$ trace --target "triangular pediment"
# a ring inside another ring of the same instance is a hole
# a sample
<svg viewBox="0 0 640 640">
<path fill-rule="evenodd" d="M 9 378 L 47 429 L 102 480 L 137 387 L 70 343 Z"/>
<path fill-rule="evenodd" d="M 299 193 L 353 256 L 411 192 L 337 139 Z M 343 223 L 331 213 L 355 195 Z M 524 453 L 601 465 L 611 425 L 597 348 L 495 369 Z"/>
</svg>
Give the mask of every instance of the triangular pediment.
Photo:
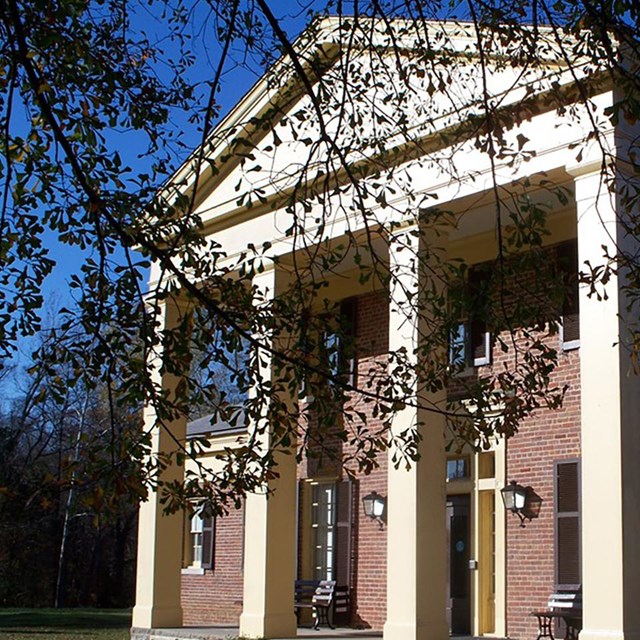
<svg viewBox="0 0 640 640">
<path fill-rule="evenodd" d="M 203 150 L 198 150 L 176 175 L 176 183 L 184 194 L 194 187 L 195 166 L 199 166 L 197 206 L 205 222 L 255 208 L 276 207 L 286 198 L 305 199 L 310 189 L 319 195 L 331 181 L 333 190 L 341 183 L 381 173 L 409 159 L 437 157 L 438 152 L 473 136 L 481 136 L 487 109 L 507 127 L 543 110 L 557 107 L 557 88 L 572 82 L 551 37 L 538 36 L 536 54 L 525 60 L 507 55 L 514 46 L 496 41 L 496 33 L 478 33 L 471 23 L 430 23 L 421 29 L 407 21 L 393 21 L 393 32 L 380 22 L 357 23 L 346 19 L 328 18 L 313 25 L 295 42 L 296 62 L 287 57 L 276 64 L 249 92 L 211 134 Z"/>
</svg>

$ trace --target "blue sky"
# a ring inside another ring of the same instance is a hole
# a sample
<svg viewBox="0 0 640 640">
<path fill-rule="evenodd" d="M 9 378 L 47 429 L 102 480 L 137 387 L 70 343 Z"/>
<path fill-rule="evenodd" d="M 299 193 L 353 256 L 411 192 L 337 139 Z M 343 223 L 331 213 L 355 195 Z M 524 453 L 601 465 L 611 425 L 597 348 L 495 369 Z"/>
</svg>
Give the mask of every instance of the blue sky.
<svg viewBox="0 0 640 640">
<path fill-rule="evenodd" d="M 69 286 L 71 276 L 78 272 L 86 256 L 80 249 L 59 243 L 54 232 L 48 231 L 44 234 L 43 241 L 57 265 L 47 279 L 42 289 L 45 301 L 45 325 L 55 321 L 55 310 L 72 303 L 72 291 Z M 201 85 L 201 96 L 206 95 L 208 88 L 205 83 L 213 77 L 220 53 L 220 49 L 217 43 L 213 23 L 204 19 L 205 4 L 193 2 L 193 26 L 190 35 L 196 62 L 192 68 L 190 80 Z M 220 109 L 218 120 L 228 113 L 239 100 L 262 75 L 265 69 L 258 63 L 248 59 L 242 48 L 236 45 L 230 53 L 217 97 Z M 307 25 L 309 9 L 326 4 L 315 0 L 270 0 L 269 5 L 290 38 L 294 39 Z M 185 147 L 174 155 L 174 169 L 187 157 L 189 151 L 195 149 L 201 140 L 202 116 L 195 122 L 190 122 L 188 113 L 173 113 L 171 126 L 176 132 L 180 132 L 180 141 Z M 139 157 L 136 135 L 111 132 L 108 136 L 109 146 L 118 150 L 124 162 L 136 171 L 144 171 L 151 161 L 148 157 Z M 160 18 L 146 13 L 145 3 L 141 3 L 142 12 L 133 17 L 133 27 L 143 29 L 158 49 L 170 57 L 175 52 L 163 40 L 163 24 Z M 31 339 L 23 339 L 19 345 L 19 352 L 16 356 L 16 363 L 26 363 L 35 342 Z M 160 61 L 156 70 L 162 76 L 170 78 L 174 69 Z"/>
<path fill-rule="evenodd" d="M 69 295 L 68 281 L 71 275 L 78 270 L 84 255 L 81 251 L 59 243 L 54 232 L 46 232 L 45 243 L 57 265 L 53 273 L 47 280 L 43 290 L 47 299 L 54 301 L 55 306 L 62 305 Z M 261 76 L 264 69 L 257 65 L 248 65 L 241 59 L 243 52 L 236 47 L 225 68 L 218 99 L 221 110 L 217 120 L 225 116 Z M 206 25 L 201 32 L 193 34 L 193 44 L 197 62 L 192 68 L 192 79 L 194 83 L 212 78 L 220 51 L 211 33 L 212 25 L 207 30 Z M 282 19 L 282 23 L 290 37 L 294 38 L 303 29 L 307 21 L 306 12 L 312 6 L 320 3 L 300 0 L 272 0 L 269 4 L 276 15 Z M 188 156 L 188 150 L 195 150 L 201 139 L 201 118 L 196 122 L 189 122 L 189 114 L 176 112 L 173 116 L 171 125 L 177 131 L 181 130 L 181 142 L 186 146 L 182 153 L 175 156 L 175 168 Z M 109 137 L 109 142 L 112 148 L 117 148 L 124 162 L 132 167 L 135 171 L 144 170 L 149 163 L 149 159 L 138 157 L 135 144 L 131 143 L 132 137 L 113 133 Z M 157 37 L 161 36 L 160 32 L 152 27 L 148 34 L 153 38 L 153 30 L 157 31 Z M 171 69 L 165 67 L 164 72 L 170 75 Z"/>
</svg>

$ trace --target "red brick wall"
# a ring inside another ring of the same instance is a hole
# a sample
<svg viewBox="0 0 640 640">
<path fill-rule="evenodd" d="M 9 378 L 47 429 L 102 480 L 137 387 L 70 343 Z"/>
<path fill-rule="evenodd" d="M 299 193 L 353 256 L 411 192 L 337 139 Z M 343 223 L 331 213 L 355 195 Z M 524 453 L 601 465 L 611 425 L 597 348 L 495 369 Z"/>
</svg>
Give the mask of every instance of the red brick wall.
<svg viewBox="0 0 640 640">
<path fill-rule="evenodd" d="M 218 623 L 231 623 L 236 625 L 242 609 L 243 584 L 242 577 L 243 518 L 242 509 L 231 511 L 227 516 L 217 518 L 216 522 L 214 556 L 214 568 L 205 570 L 205 575 L 193 575 L 183 574 L 181 598 L 183 610 L 183 622 L 185 626 Z"/>
<path fill-rule="evenodd" d="M 352 508 L 352 577 L 351 592 L 352 626 L 381 629 L 386 616 L 386 528 L 380 528 L 379 524 L 364 516 L 361 498 L 374 490 L 382 496 L 387 496 L 387 456 L 385 451 L 378 455 L 379 467 L 366 476 L 362 474 L 354 484 Z M 357 298 L 356 325 L 357 385 L 363 385 L 372 378 L 372 371 L 386 371 L 388 344 L 388 306 L 384 294 L 372 293 Z M 368 427 L 375 428 L 379 423 L 379 418 L 372 416 L 372 405 L 356 394 L 352 394 L 347 402 L 348 407 L 366 415 Z M 300 478 L 312 477 L 316 465 L 304 460 L 299 469 Z M 308 532 L 299 531 L 300 544 L 311 544 Z M 321 473 L 330 476 L 337 471 L 325 463 Z M 351 452 L 349 445 L 344 445 L 341 452 L 348 457 Z M 360 420 L 349 423 L 349 428 L 358 429 Z M 312 417 L 308 425 L 312 427 L 314 422 Z M 341 476 L 346 480 L 346 473 Z"/>
<path fill-rule="evenodd" d="M 356 536 L 354 564 L 355 578 L 353 587 L 352 622 L 354 626 L 381 629 L 386 617 L 386 559 L 387 537 L 386 527 L 381 528 L 377 522 L 365 516 L 362 507 L 362 497 L 373 491 L 387 497 L 387 455 L 384 451 L 377 456 L 379 467 L 370 474 L 359 478 L 355 503 L 356 516 L 354 524 Z M 362 387 L 364 381 L 371 377 L 373 371 L 386 370 L 388 347 L 388 306 L 385 296 L 381 294 L 369 294 L 358 298 L 357 319 L 358 384 Z M 373 428 L 379 425 L 379 418 L 372 416 L 372 405 L 353 395 L 350 405 L 367 416 L 367 424 Z"/>
<path fill-rule="evenodd" d="M 533 609 L 544 606 L 554 587 L 554 529 L 553 478 L 555 461 L 580 457 L 579 350 L 561 354 L 554 380 L 559 385 L 569 385 L 563 408 L 555 412 L 541 411 L 527 420 L 507 445 L 507 477 L 533 489 L 542 500 L 539 516 L 522 529 L 516 516 L 507 515 L 507 632 L 510 638 L 531 638 L 537 636 L 535 620 L 528 615 Z M 360 476 L 355 485 L 353 504 L 354 509 L 352 625 L 381 629 L 386 617 L 386 529 L 364 516 L 361 498 L 373 490 L 387 496 L 387 454 L 378 456 L 380 466 L 368 476 Z M 183 603 L 186 624 L 218 622 L 236 622 L 241 611 L 242 585 L 241 551 L 242 543 L 242 517 L 239 511 L 217 522 L 216 569 L 203 576 L 183 576 Z M 388 308 L 384 295 L 370 294 L 358 299 L 357 322 L 358 379 L 360 385 L 378 365 L 384 369 L 388 342 Z M 358 410 L 367 413 L 371 426 L 375 424 L 370 405 L 353 395 L 351 402 Z M 312 468 L 303 462 L 299 469 L 300 478 L 306 477 Z"/>
<path fill-rule="evenodd" d="M 534 638 L 537 634 L 537 622 L 529 614 L 533 609 L 545 608 L 549 595 L 554 591 L 554 462 L 565 459 L 580 458 L 580 406 L 579 349 L 560 354 L 559 364 L 553 379 L 560 385 L 569 385 L 563 408 L 556 411 L 541 411 L 526 421 L 515 436 L 507 442 L 507 479 L 516 481 L 524 486 L 530 486 L 542 500 L 539 517 L 527 522 L 525 528 L 519 527 L 519 518 L 507 513 L 507 635 L 511 638 Z"/>
<path fill-rule="evenodd" d="M 387 496 L 387 455 L 383 452 L 379 457 L 380 466 L 369 475 L 360 477 L 354 485 L 353 504 L 353 532 L 352 547 L 353 563 L 352 624 L 359 627 L 381 628 L 385 620 L 386 610 L 386 530 L 363 514 L 361 497 L 374 490 L 383 496 Z M 185 625 L 220 623 L 237 623 L 242 607 L 242 512 L 238 511 L 218 520 L 216 528 L 215 568 L 202 575 L 182 575 L 182 602 Z M 359 298 L 357 305 L 357 327 L 358 379 L 360 383 L 369 378 L 373 368 L 386 369 L 386 355 L 388 348 L 388 307 L 383 294 L 369 294 Z M 379 418 L 373 418 L 371 405 L 354 395 L 350 400 L 351 405 L 368 416 L 369 424 L 374 427 Z M 304 460 L 299 467 L 299 478 L 307 478 L 316 465 Z M 310 545 L 310 537 L 300 532 L 300 543 Z M 347 445 L 343 453 L 348 454 Z M 330 473 L 323 467 L 323 473 Z"/>
<path fill-rule="evenodd" d="M 361 499 L 373 490 L 386 497 L 387 493 L 386 463 L 383 468 L 360 480 L 355 505 L 357 512 L 355 527 L 356 537 L 355 560 L 355 579 L 353 587 L 352 618 L 352 625 L 359 628 L 381 629 L 386 619 L 386 560 L 387 538 L 386 526 L 381 528 L 378 523 L 364 515 Z"/>
</svg>

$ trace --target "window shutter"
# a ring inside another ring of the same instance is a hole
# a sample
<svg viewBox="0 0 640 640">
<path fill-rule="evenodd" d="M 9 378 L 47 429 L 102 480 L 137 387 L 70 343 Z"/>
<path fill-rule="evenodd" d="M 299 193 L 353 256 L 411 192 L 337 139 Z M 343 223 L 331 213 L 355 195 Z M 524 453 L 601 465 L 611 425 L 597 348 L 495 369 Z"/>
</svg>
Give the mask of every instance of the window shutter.
<svg viewBox="0 0 640 640">
<path fill-rule="evenodd" d="M 579 327 L 579 304 L 578 281 L 578 265 L 577 242 L 573 241 L 564 243 L 558 246 L 557 251 L 557 255 L 559 271 L 563 276 L 564 292 L 562 312 L 562 337 L 563 343 L 577 342 L 580 338 Z"/>
<path fill-rule="evenodd" d="M 349 480 L 336 483 L 336 545 L 335 568 L 334 574 L 337 585 L 342 585 L 350 586 L 352 565 L 351 561 L 352 537 L 352 484 Z"/>
<path fill-rule="evenodd" d="M 491 303 L 490 278 L 487 263 L 470 267 L 468 281 L 471 308 L 471 317 L 469 331 L 470 365 L 477 366 L 491 363 L 491 342 L 486 320 L 488 307 Z"/>
<path fill-rule="evenodd" d="M 304 579 L 303 572 L 303 558 L 301 553 L 304 543 L 304 526 L 305 522 L 304 513 L 304 482 L 300 479 L 297 480 L 296 513 L 296 580 Z"/>
<path fill-rule="evenodd" d="M 556 586 L 561 587 L 568 587 L 577 588 L 581 583 L 580 501 L 580 478 L 578 461 L 556 462 L 555 495 L 556 527 Z"/>
<path fill-rule="evenodd" d="M 216 518 L 212 517 L 209 517 L 203 520 L 203 537 L 202 560 L 202 566 L 205 568 L 214 568 L 214 546 L 215 532 Z"/>
</svg>

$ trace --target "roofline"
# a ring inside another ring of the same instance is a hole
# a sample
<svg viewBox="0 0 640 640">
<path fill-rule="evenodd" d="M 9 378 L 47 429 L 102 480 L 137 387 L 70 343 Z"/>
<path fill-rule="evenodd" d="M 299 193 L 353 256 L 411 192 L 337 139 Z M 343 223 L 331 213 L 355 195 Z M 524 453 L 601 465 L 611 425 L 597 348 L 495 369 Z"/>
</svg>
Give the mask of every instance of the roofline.
<svg viewBox="0 0 640 640">
<path fill-rule="evenodd" d="M 284 55 L 265 72 L 220 122 L 212 129 L 204 143 L 199 145 L 157 192 L 170 198 L 169 189 L 178 189 L 184 197 L 191 195 L 195 179 L 195 162 L 203 146 L 210 144 L 223 132 L 236 128 L 246 128 L 250 120 L 264 113 L 268 108 L 277 106 L 284 89 L 288 87 L 293 90 L 286 92 L 288 101 L 298 97 L 303 90 L 300 79 L 292 69 L 288 54 Z M 316 75 L 318 68 L 311 68 L 310 61 L 320 53 L 327 65 L 334 61 L 340 51 L 341 39 L 335 36 L 341 26 L 352 20 L 352 16 L 329 16 L 314 20 L 296 39 L 292 46 L 312 75 Z M 477 56 L 477 37 L 474 23 L 467 21 L 423 21 L 421 25 L 433 30 L 433 36 L 445 29 L 450 37 L 442 42 L 435 43 L 434 51 L 444 51 L 446 45 L 454 55 Z M 386 23 L 381 18 L 367 18 L 357 17 L 358 23 L 368 22 L 373 23 L 374 32 L 368 35 L 367 41 L 356 41 L 355 44 L 363 48 L 372 46 L 387 49 L 394 47 L 409 51 L 416 49 L 416 38 L 405 34 L 389 34 L 388 25 L 397 26 L 400 31 L 416 23 L 412 20 L 396 18 Z M 551 66 L 567 67 L 557 43 L 549 41 L 549 36 L 556 37 L 551 27 L 537 27 L 537 33 L 547 36 L 538 40 L 538 46 L 545 45 L 545 57 Z M 211 164 L 221 159 L 231 144 L 228 139 L 211 150 L 201 168 L 199 186 L 205 183 L 211 172 Z M 283 79 L 274 85 L 271 80 L 281 75 Z M 490 53 L 490 58 L 497 59 L 498 55 Z M 534 28 L 524 24 L 524 28 Z M 555 49 L 556 55 L 550 55 Z"/>
</svg>

